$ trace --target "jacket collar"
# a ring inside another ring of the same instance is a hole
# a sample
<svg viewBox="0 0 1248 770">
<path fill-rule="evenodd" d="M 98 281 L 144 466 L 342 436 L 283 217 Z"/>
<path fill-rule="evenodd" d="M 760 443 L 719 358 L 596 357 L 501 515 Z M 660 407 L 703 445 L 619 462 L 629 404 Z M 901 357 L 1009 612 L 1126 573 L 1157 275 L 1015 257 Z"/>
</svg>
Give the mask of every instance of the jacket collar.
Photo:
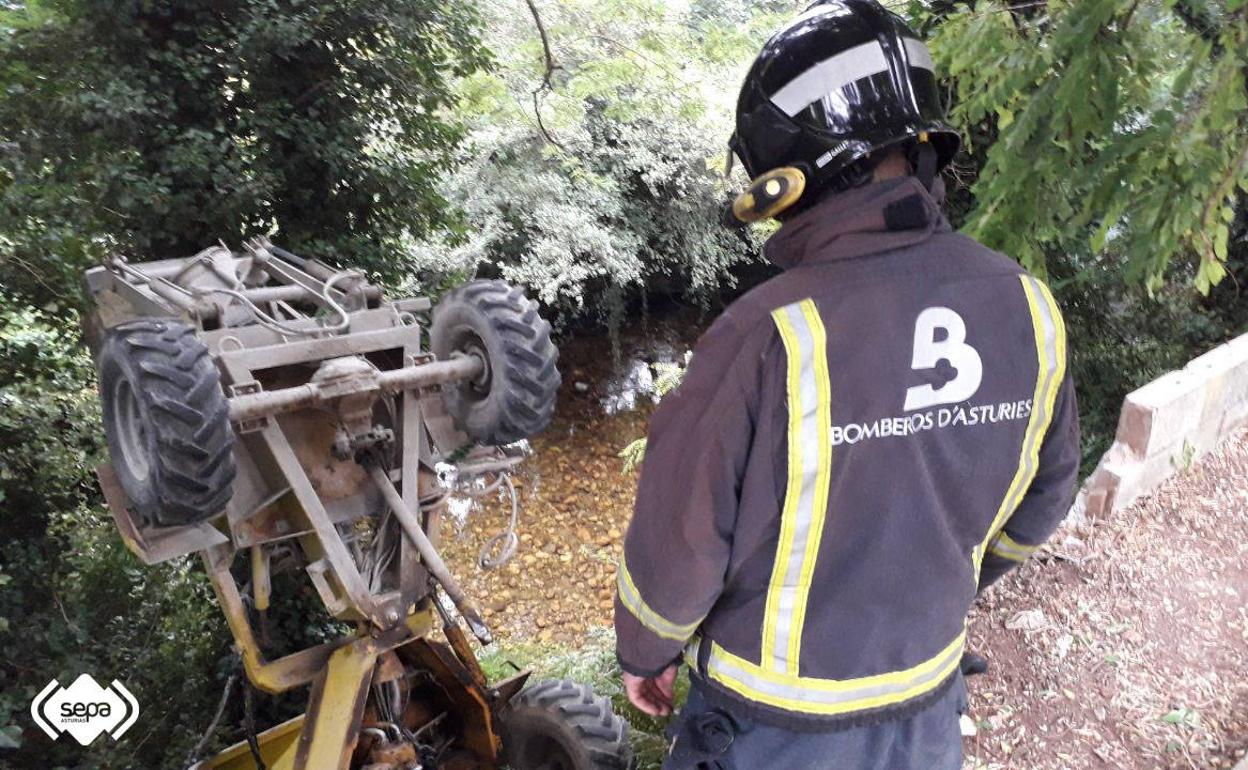
<svg viewBox="0 0 1248 770">
<path fill-rule="evenodd" d="M 883 252 L 920 243 L 938 232 L 946 232 L 951 229 L 937 200 L 943 198 L 943 186 L 938 182 L 933 197 L 915 177 L 902 177 L 855 188 L 829 197 L 786 222 L 765 244 L 764 253 L 768 260 L 784 269 Z"/>
</svg>

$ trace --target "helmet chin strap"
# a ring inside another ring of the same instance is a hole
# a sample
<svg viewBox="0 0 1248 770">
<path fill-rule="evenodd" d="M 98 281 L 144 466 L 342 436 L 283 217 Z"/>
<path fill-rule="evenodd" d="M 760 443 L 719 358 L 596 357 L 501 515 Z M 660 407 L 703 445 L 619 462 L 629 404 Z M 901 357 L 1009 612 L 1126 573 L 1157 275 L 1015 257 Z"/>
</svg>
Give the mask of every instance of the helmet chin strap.
<svg viewBox="0 0 1248 770">
<path fill-rule="evenodd" d="M 918 142 L 913 151 L 912 165 L 915 170 L 914 176 L 918 179 L 925 189 L 931 192 L 935 178 L 937 163 L 937 152 L 928 139 L 926 132 L 920 134 Z"/>
</svg>

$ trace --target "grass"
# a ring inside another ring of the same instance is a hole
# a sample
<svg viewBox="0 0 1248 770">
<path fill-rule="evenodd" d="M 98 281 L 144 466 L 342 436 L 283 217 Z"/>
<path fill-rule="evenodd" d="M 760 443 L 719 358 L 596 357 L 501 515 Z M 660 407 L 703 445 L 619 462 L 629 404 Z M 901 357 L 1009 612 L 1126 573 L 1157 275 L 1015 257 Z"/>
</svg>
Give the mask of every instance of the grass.
<svg viewBox="0 0 1248 770">
<path fill-rule="evenodd" d="M 528 642 L 518 642 L 501 645 L 483 655 L 481 663 L 490 680 L 505 678 L 515 673 L 517 669 L 533 670 L 533 680 L 568 678 L 591 686 L 595 692 L 610 699 L 614 711 L 629 723 L 631 740 L 636 758 L 634 767 L 638 770 L 657 770 L 660 766 L 668 744 L 664 735 L 666 720 L 655 719 L 640 712 L 629 703 L 623 689 L 620 669 L 614 655 L 615 642 L 613 633 L 607 629 L 596 629 L 589 631 L 578 648 Z M 683 702 L 688 689 L 688 679 L 683 670 L 676 683 L 676 701 Z"/>
</svg>

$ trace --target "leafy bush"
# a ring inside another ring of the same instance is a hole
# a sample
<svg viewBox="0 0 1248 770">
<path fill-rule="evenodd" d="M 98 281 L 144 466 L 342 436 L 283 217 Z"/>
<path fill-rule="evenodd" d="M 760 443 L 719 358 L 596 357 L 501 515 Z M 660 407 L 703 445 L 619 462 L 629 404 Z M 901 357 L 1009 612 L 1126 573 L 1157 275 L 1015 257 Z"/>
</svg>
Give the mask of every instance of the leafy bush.
<svg viewBox="0 0 1248 770">
<path fill-rule="evenodd" d="M 72 767 L 155 767 L 169 750 L 187 750 L 193 726 L 183 722 L 210 708 L 213 697 L 212 668 L 224 651 L 221 623 L 203 577 L 184 563 L 146 569 L 122 546 L 108 513 L 102 509 L 92 474 L 103 453 L 92 366 L 76 337 L 46 315 L 5 299 L 0 316 L 0 501 L 5 511 L 0 523 L 0 564 L 6 579 L 0 587 L 0 645 L 7 651 L 0 668 L 0 740 L 7 747 L 22 746 L 15 761 Z M 64 741 L 53 745 L 24 718 L 34 697 L 53 677 L 66 684 L 84 672 L 105 680 L 120 679 L 134 691 L 145 710 L 132 739 L 115 747 L 99 742 L 90 752 Z"/>
<path fill-rule="evenodd" d="M 73 299 L 80 269 L 115 249 L 144 258 L 190 255 L 222 238 L 234 244 L 243 236 L 267 232 L 289 248 L 327 255 L 394 276 L 401 237 L 453 221 L 436 182 L 460 133 L 449 108 L 454 100 L 449 84 L 487 62 L 472 5 L 458 3 L 343 0 L 331 3 L 186 0 L 119 4 L 102 0 L 46 0 L 0 6 L 0 228 L 0 283 L 40 305 L 52 298 Z"/>
<path fill-rule="evenodd" d="M 1204 298 L 1189 290 L 1193 270 L 1189 267 L 1172 268 L 1162 289 L 1152 292 L 1140 285 L 1124 285 L 1112 267 L 1101 264 L 1081 268 L 1059 262 L 1052 267 L 1051 276 L 1068 326 L 1070 366 L 1075 379 L 1083 432 L 1083 474 L 1091 472 L 1114 438 L 1122 402 L 1128 393 L 1236 335 L 1248 332 L 1248 307 L 1239 297 L 1238 283 L 1248 279 L 1243 253 L 1233 253 L 1226 265 L 1232 278 Z"/>
<path fill-rule="evenodd" d="M 209 581 L 193 557 L 147 567 L 125 548 L 99 495 L 93 468 L 106 459 L 92 364 L 76 335 L 46 314 L 0 297 L 0 383 L 0 603 L 0 646 L 7 652 L 0 664 L 0 749 L 19 749 L 13 756 L 18 766 L 50 765 L 71 768 L 178 768 L 209 723 L 227 676 L 237 668 L 228 633 Z M 53 744 L 29 722 L 29 704 L 53 677 L 66 686 L 84 672 L 105 684 L 116 677 L 132 691 L 141 704 L 141 718 L 121 743 L 99 740 L 86 750 L 67 739 Z M 272 608 L 269 627 L 273 650 L 301 648 L 327 639 L 332 630 L 307 595 Z M 259 722 L 272 724 L 302 711 L 303 694 L 259 700 Z M 235 697 L 209 750 L 241 739 L 242 699 Z M 280 588 L 287 576 L 274 578 Z"/>
<path fill-rule="evenodd" d="M 941 3 L 935 15 L 915 2 L 911 10 L 935 31 L 931 43 L 938 70 L 951 80 L 953 121 L 969 135 L 989 138 L 989 146 L 977 148 L 984 165 L 974 171 L 973 204 L 964 229 L 1042 275 L 1058 255 L 1084 257 L 1114 253 L 1113 271 L 1121 282 L 1162 288 L 1172 259 L 1194 267 L 1184 274 L 1204 293 L 1225 275 L 1239 191 L 1248 192 L 1248 26 L 1238 0 L 1221 9 L 1218 3 L 1079 0 L 1020 7 L 1002 3 L 980 3 L 951 12 Z"/>
<path fill-rule="evenodd" d="M 620 321 L 625 299 L 649 290 L 706 300 L 734 283 L 732 267 L 756 260 L 759 243 L 750 233 L 724 228 L 720 220 L 731 194 L 721 172 L 730 125 L 731 94 L 709 84 L 734 81 L 745 65 L 769 16 L 735 10 L 736 20 L 726 18 L 716 3 L 699 3 L 683 9 L 644 0 L 549 5 L 545 11 L 554 66 L 544 72 L 544 57 L 524 1 L 495 3 L 488 20 L 492 40 L 497 40 L 498 70 L 474 75 L 463 83 L 464 110 L 472 130 L 456 173 L 448 181 L 448 189 L 472 226 L 462 242 L 452 230 L 411 245 L 411 266 L 428 283 L 448 276 L 497 275 L 531 287 L 545 302 L 571 313 Z"/>
<path fill-rule="evenodd" d="M 909 4 L 910 14 L 927 30 L 938 71 L 947 78 L 951 100 L 950 118 L 970 142 L 950 174 L 955 226 L 1049 278 L 1068 322 L 1072 371 L 1076 382 L 1084 431 L 1084 472 L 1090 471 L 1113 438 L 1122 400 L 1130 391 L 1234 335 L 1248 331 L 1248 312 L 1240 295 L 1248 254 L 1248 85 L 1248 23 L 1234 3 L 1154 2 L 1082 0 L 1040 6 Z"/>
</svg>

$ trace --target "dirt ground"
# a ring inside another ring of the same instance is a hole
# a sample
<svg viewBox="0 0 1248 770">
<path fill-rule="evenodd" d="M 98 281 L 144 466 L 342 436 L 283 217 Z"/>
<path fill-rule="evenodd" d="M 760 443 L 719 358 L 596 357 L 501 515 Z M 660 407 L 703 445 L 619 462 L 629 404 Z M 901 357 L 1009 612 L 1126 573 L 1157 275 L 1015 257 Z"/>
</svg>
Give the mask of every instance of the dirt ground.
<svg viewBox="0 0 1248 770">
<path fill-rule="evenodd" d="M 588 627 L 610 625 L 616 568 L 632 507 L 636 474 L 624 474 L 619 452 L 633 440 L 644 435 L 653 403 L 638 378 L 647 361 L 679 359 L 692 342 L 669 328 L 651 330 L 659 343 L 622 342 L 617 361 L 607 340 L 584 336 L 562 346 L 560 367 L 564 378 L 554 423 L 532 443 L 536 454 L 527 464 L 536 468 L 529 477 L 518 479 L 523 504 L 519 526 L 521 546 L 513 562 L 489 573 L 470 567 L 487 539 L 506 525 L 507 506 L 491 500 L 462 522 L 449 514 L 444 520 L 443 535 L 448 563 L 458 567 L 470 596 L 481 596 L 486 620 L 501 638 L 571 644 L 582 638 Z"/>
<path fill-rule="evenodd" d="M 968 770 L 1167 770 L 1229 768 L 1248 751 L 1248 448 L 1247 430 L 1130 510 L 1110 520 L 1066 525 L 1036 559 L 999 583 L 976 605 L 971 618 L 971 647 L 991 659 L 990 673 L 970 680 L 974 735 L 966 739 Z M 620 449 L 645 432 L 650 400 L 635 393 L 638 359 L 680 357 L 688 340 L 676 339 L 643 349 L 626 346 L 615 364 L 605 343 L 584 340 L 565 352 L 565 381 L 556 423 L 535 443 L 536 476 L 524 481 L 520 552 L 511 564 L 490 573 L 471 567 L 479 547 L 505 524 L 503 509 L 490 503 L 461 522 L 449 517 L 444 528 L 449 560 L 458 566 L 471 595 L 485 597 L 485 615 L 501 639 L 579 646 L 590 628 L 610 625 L 614 573 L 631 510 L 635 475 L 621 473 Z"/>
<path fill-rule="evenodd" d="M 992 659 L 991 672 L 971 682 L 972 709 L 981 729 L 966 744 L 978 767 L 1038 770 L 1213 768 L 1230 768 L 1248 747 L 1248 494 L 1248 430 L 1226 440 L 1218 452 L 1196 464 L 1153 495 L 1112 520 L 1065 526 L 1038 559 L 1002 581 L 981 600 L 971 618 L 971 645 Z"/>
</svg>

